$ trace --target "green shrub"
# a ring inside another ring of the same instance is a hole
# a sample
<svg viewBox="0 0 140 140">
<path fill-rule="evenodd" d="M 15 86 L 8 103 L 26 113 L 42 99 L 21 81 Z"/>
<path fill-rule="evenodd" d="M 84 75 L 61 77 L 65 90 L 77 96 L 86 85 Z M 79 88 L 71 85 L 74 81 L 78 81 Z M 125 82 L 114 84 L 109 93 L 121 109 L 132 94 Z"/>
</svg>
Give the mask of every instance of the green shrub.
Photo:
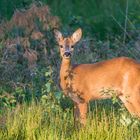
<svg viewBox="0 0 140 140">
<path fill-rule="evenodd" d="M 3 21 L 0 26 L 0 32 L 1 30 L 0 39 L 1 43 L 0 52 L 0 83 L 1 92 L 0 93 L 0 98 L 3 103 L 2 107 L 8 105 L 12 102 L 16 103 L 16 102 L 31 101 L 32 97 L 39 99 L 47 92 L 51 92 L 48 90 L 42 92 L 43 88 L 49 88 L 50 83 L 51 88 L 57 83 L 53 83 L 53 81 L 57 81 L 57 74 L 58 68 L 56 69 L 57 62 L 55 62 L 56 58 L 58 59 L 58 54 L 54 44 L 53 32 L 52 32 L 54 28 L 58 28 L 60 24 L 59 19 L 56 17 L 51 15 L 48 5 L 37 4 L 33 3 L 27 10 L 21 11 L 16 11 L 10 20 L 11 21 Z M 44 75 L 50 72 L 50 67 L 52 67 L 53 75 L 50 80 L 50 75 Z M 45 87 L 46 84 L 48 87 Z"/>
</svg>

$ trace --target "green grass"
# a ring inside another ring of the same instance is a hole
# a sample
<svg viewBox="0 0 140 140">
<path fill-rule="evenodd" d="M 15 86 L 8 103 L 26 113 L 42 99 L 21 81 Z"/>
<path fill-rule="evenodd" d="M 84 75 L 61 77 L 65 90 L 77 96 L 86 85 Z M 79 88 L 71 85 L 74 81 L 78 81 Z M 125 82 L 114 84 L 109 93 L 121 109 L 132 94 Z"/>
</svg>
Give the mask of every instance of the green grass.
<svg viewBox="0 0 140 140">
<path fill-rule="evenodd" d="M 81 130 L 76 130 L 73 125 L 73 115 L 72 110 L 68 109 L 67 110 L 63 110 L 59 107 L 58 111 L 54 111 L 48 108 L 40 103 L 35 104 L 33 101 L 30 105 L 26 105 L 26 104 L 19 106 L 18 106 L 14 109 L 10 110 L 6 110 L 4 114 L 0 117 L 1 118 L 0 125 L 0 139 L 3 140 L 133 140 L 140 140 L 140 130 L 139 125 L 138 123 L 129 125 L 124 125 L 120 122 L 121 116 L 120 118 L 121 115 L 116 107 L 110 107 L 110 105 L 104 104 L 104 105 L 100 103 L 95 105 L 92 109 L 93 110 L 88 113 L 88 117 L 87 126 L 84 128 L 79 129 Z"/>
</svg>

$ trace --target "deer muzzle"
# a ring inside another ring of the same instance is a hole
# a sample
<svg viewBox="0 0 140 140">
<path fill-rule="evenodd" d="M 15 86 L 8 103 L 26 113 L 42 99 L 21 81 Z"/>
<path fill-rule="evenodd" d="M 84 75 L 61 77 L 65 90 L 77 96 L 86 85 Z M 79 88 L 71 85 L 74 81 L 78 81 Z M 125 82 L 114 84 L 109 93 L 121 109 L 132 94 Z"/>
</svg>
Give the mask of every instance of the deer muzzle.
<svg viewBox="0 0 140 140">
<path fill-rule="evenodd" d="M 71 57 L 71 52 L 67 52 L 69 51 L 65 52 L 63 56 L 66 57 Z"/>
</svg>

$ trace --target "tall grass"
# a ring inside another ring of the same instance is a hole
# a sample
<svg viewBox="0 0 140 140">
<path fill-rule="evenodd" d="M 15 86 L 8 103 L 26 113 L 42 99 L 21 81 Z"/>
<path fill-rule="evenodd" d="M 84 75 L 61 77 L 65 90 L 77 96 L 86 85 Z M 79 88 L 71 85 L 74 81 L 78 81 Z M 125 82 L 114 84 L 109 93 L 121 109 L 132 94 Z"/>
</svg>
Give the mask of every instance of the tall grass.
<svg viewBox="0 0 140 140">
<path fill-rule="evenodd" d="M 96 104 L 93 109 L 94 110 L 90 111 L 88 115 L 87 126 L 78 130 L 75 129 L 73 125 L 73 115 L 72 110 L 65 110 L 65 111 L 60 108 L 55 112 L 52 110 L 50 110 L 40 103 L 37 103 L 33 102 L 28 106 L 25 104 L 21 106 L 18 106 L 14 109 L 5 111 L 5 115 L 1 116 L 1 120 L 2 120 L 2 116 L 4 120 L 0 122 L 0 139 L 3 140 L 94 140 L 130 140 L 134 139 L 135 140 L 139 140 L 140 138 L 140 132 L 139 125 L 138 123 L 134 125 L 123 125 L 120 123 L 121 115 L 118 110 L 114 107 L 110 107 L 106 104 L 104 105 L 100 104 Z"/>
</svg>

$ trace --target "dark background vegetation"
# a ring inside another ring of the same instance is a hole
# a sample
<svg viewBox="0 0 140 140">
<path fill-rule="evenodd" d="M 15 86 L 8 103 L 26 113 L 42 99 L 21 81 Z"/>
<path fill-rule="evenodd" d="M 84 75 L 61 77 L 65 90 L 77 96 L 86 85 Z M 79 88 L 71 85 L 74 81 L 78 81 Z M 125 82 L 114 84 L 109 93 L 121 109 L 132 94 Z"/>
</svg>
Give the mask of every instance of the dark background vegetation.
<svg viewBox="0 0 140 140">
<path fill-rule="evenodd" d="M 52 101 L 61 103 L 63 107 L 66 107 L 68 103 L 62 102 L 63 98 L 58 85 L 59 77 L 59 71 L 60 59 L 59 54 L 53 33 L 53 29 L 58 28 L 66 35 L 70 34 L 77 28 L 81 27 L 83 31 L 83 38 L 77 46 L 73 60 L 74 63 L 89 63 L 96 62 L 107 59 L 120 56 L 126 56 L 134 58 L 138 60 L 140 59 L 140 1 L 138 0 L 68 0 L 43 0 L 39 1 L 35 0 L 0 0 L 0 107 L 14 106 L 18 103 L 22 103 L 24 101 L 30 102 L 33 96 L 37 100 L 49 103 Z"/>
<path fill-rule="evenodd" d="M 111 34 L 113 35 L 117 33 L 121 33 L 124 32 L 125 20 L 126 15 L 127 17 L 127 29 L 131 30 L 132 29 L 137 29 L 139 28 L 140 14 L 140 4 L 139 0 L 88 0 L 90 1 L 84 0 L 79 1 L 77 0 L 69 0 L 71 1 L 65 0 L 41 0 L 40 2 L 47 4 L 51 9 L 52 14 L 57 16 L 60 17 L 61 23 L 65 26 L 74 26 L 78 27 L 80 26 L 84 28 L 85 29 L 85 33 L 89 34 L 89 32 L 93 34 L 102 38 L 107 37 L 107 34 Z M 14 1 L 8 0 L 1 0 L 0 3 L 0 16 L 5 19 L 10 19 L 16 9 L 28 9 L 29 5 L 34 2 L 38 2 L 38 0 L 12 0 Z"/>
</svg>

